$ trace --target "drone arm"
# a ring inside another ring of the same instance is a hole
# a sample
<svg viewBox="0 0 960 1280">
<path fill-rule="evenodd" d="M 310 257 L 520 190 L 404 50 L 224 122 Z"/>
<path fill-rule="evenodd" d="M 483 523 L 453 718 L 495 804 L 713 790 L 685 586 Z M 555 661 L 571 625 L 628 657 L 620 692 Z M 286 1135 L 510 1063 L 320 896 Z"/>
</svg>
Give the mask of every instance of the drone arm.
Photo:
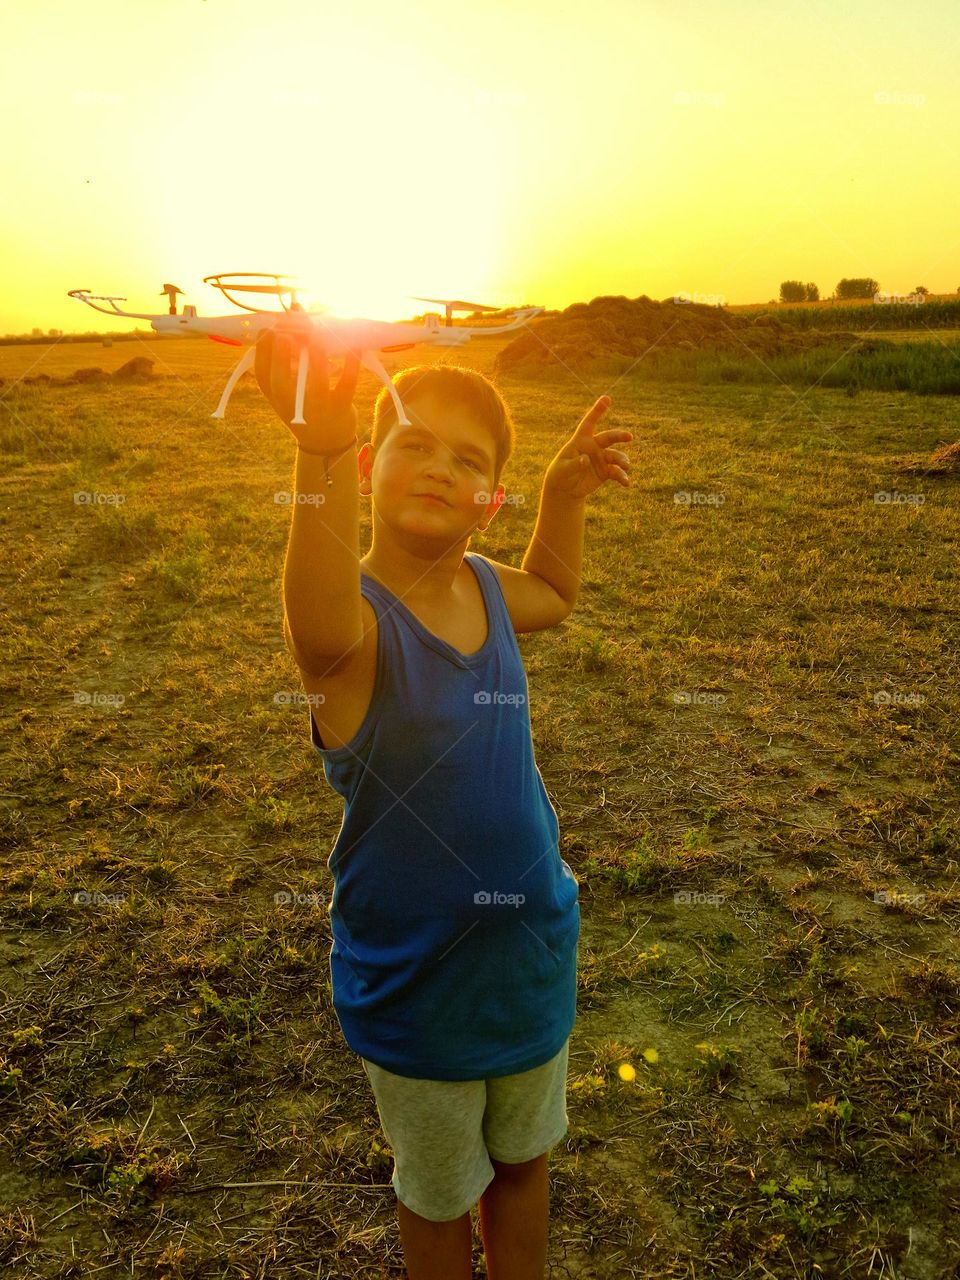
<svg viewBox="0 0 960 1280">
<path fill-rule="evenodd" d="M 126 300 L 125 298 L 103 297 L 89 294 L 87 290 L 68 291 L 68 296 L 76 298 L 97 311 L 109 315 L 115 314 L 127 318 L 138 318 L 152 321 L 155 317 L 149 314 L 128 312 L 118 307 L 116 302 Z M 109 308 L 97 305 L 98 302 L 107 302 L 111 304 Z"/>
<path fill-rule="evenodd" d="M 494 335 L 509 332 L 522 326 L 527 320 L 540 313 L 544 309 L 541 307 L 527 309 L 517 312 L 514 320 L 504 325 L 488 327 L 479 327 L 466 329 L 470 336 Z"/>
<path fill-rule="evenodd" d="M 366 351 L 361 355 L 360 363 L 378 378 L 387 389 L 390 394 L 397 413 L 398 425 L 407 426 L 411 425 L 392 380 L 375 353 L 371 351 Z"/>
<path fill-rule="evenodd" d="M 254 343 L 245 353 L 232 372 L 224 389 L 216 409 L 211 416 L 215 419 L 222 420 L 225 415 L 225 409 L 233 390 L 242 375 L 253 366 L 256 356 L 256 346 Z"/>
<path fill-rule="evenodd" d="M 291 425 L 306 425 L 303 416 L 303 410 L 305 390 L 309 365 L 309 350 L 305 344 L 300 350 L 296 391 L 294 416 L 291 420 Z"/>
</svg>

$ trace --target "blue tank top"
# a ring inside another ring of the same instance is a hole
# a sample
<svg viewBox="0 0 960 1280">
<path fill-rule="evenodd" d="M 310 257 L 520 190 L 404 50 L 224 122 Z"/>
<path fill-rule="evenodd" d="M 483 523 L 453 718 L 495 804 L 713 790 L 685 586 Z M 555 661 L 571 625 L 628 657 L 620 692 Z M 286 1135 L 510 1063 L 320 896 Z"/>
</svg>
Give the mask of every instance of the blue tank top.
<svg viewBox="0 0 960 1280">
<path fill-rule="evenodd" d="M 333 876 L 330 965 L 334 1008 L 346 1041 L 356 1053 L 397 1075 L 459 1082 L 513 1074 L 542 1065 L 560 1051 L 575 1022 L 577 946 L 580 922 L 577 880 L 559 853 L 557 819 L 534 759 L 524 666 L 495 568 L 480 555 L 464 557 L 478 579 L 487 614 L 488 637 L 477 653 L 465 655 L 427 629 L 393 592 L 362 572 L 361 590 L 376 612 L 379 629 L 375 681 L 369 710 L 352 740 L 341 748 L 324 748 L 311 714 L 311 742 L 321 756 L 327 782 L 346 799 L 342 823 L 327 865 Z"/>
</svg>

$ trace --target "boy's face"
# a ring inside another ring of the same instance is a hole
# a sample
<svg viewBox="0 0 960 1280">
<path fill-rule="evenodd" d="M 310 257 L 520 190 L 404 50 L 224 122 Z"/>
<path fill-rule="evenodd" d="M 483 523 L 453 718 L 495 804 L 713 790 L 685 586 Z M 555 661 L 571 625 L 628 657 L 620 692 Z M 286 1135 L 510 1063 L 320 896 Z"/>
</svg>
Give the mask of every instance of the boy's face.
<svg viewBox="0 0 960 1280">
<path fill-rule="evenodd" d="M 359 454 L 361 494 L 374 496 L 377 516 L 398 530 L 432 538 L 449 545 L 487 527 L 498 509 L 504 486 L 494 484 L 496 439 L 463 406 L 438 403 L 433 396 L 412 394 L 405 404 L 411 426 L 393 425 L 375 453 L 366 443 Z M 444 501 L 434 501 L 423 495 L 437 495 Z"/>
</svg>

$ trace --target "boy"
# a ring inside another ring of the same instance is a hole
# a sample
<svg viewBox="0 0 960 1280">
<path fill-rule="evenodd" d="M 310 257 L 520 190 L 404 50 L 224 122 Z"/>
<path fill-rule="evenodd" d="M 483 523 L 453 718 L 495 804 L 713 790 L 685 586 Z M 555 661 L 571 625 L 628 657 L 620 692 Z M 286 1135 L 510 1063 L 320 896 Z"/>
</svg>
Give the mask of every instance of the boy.
<svg viewBox="0 0 960 1280">
<path fill-rule="evenodd" d="M 328 781 L 346 800 L 343 822 L 328 864 L 333 875 L 331 972 L 335 1012 L 349 1046 L 361 1056 L 395 1160 L 393 1177 L 405 1263 L 410 1280 L 471 1280 L 471 1207 L 478 1202 L 489 1280 L 541 1280 L 545 1272 L 548 1229 L 547 1151 L 566 1133 L 565 1088 L 569 1038 L 575 1018 L 578 889 L 571 870 L 558 854 L 558 823 L 533 757 L 525 674 L 514 634 L 556 626 L 572 611 L 579 590 L 585 498 L 609 478 L 628 485 L 629 459 L 612 443 L 632 439 L 630 431 L 594 429 L 611 401 L 600 397 L 545 472 L 537 524 L 520 571 L 466 551 L 472 532 L 486 530 L 503 500 L 500 475 L 515 441 L 509 411 L 491 382 L 471 370 L 444 365 L 405 370 L 393 379 L 412 424 L 402 428 L 385 389 L 377 400 L 372 439 L 357 452 L 357 415 L 352 403 L 360 364 L 350 353 L 334 390 L 323 344 L 292 316 L 257 341 L 256 374 L 260 387 L 298 442 L 295 490 L 320 499 L 294 505 L 284 574 L 285 638 L 310 699 L 310 733 Z M 302 341 L 311 347 L 303 426 L 292 427 L 296 360 Z M 361 560 L 358 541 L 360 494 L 373 500 L 373 545 Z"/>
</svg>

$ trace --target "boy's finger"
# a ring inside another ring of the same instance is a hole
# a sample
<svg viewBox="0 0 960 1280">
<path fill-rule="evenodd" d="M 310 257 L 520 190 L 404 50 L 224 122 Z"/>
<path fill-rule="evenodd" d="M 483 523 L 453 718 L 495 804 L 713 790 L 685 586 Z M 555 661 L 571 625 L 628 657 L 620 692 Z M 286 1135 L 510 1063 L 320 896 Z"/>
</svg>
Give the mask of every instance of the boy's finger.
<svg viewBox="0 0 960 1280">
<path fill-rule="evenodd" d="M 352 351 L 348 351 L 341 376 L 332 397 L 333 401 L 345 409 L 353 400 L 355 393 L 361 366 L 359 357 Z"/>
<path fill-rule="evenodd" d="M 256 345 L 255 366 L 255 375 L 262 392 L 269 397 L 271 393 L 271 367 L 274 351 L 274 339 L 271 330 L 264 330 L 259 334 Z"/>
<path fill-rule="evenodd" d="M 270 374 L 271 399 L 275 409 L 284 421 L 289 423 L 294 413 L 294 385 L 291 370 L 293 344 L 290 337 L 280 330 L 275 330 L 273 347 L 274 355 L 271 363 Z"/>
<path fill-rule="evenodd" d="M 585 415 L 579 424 L 577 429 L 578 433 L 582 431 L 587 430 L 604 414 L 611 403 L 609 396 L 604 396 L 599 398 Z"/>
</svg>

